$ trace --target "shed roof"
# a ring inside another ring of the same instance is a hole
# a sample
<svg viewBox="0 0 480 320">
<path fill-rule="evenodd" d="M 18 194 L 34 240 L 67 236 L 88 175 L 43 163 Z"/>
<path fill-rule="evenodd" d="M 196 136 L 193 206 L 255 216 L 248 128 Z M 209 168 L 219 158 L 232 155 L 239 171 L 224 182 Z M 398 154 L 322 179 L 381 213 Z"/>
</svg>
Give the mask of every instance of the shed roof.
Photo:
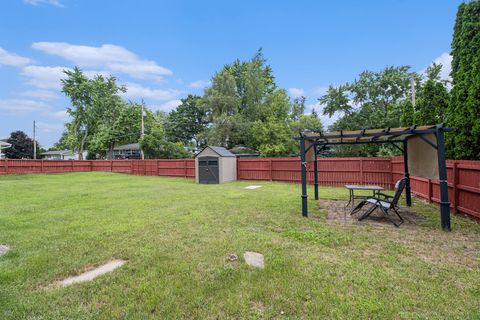
<svg viewBox="0 0 480 320">
<path fill-rule="evenodd" d="M 225 148 L 224 147 L 212 146 L 207 146 L 199 152 L 196 156 L 200 155 L 205 149 L 209 148 L 219 155 L 221 157 L 236 157 L 236 156 Z"/>
</svg>

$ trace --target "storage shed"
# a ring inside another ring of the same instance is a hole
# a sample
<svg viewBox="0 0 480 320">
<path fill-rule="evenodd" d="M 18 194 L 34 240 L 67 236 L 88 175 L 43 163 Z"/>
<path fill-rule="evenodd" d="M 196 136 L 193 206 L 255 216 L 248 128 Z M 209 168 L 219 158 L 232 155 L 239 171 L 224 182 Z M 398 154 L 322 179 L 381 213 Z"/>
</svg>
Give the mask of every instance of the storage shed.
<svg viewBox="0 0 480 320">
<path fill-rule="evenodd" d="M 235 155 L 223 147 L 207 146 L 195 156 L 196 180 L 197 183 L 208 184 L 219 184 L 237 180 L 237 160 Z"/>
</svg>

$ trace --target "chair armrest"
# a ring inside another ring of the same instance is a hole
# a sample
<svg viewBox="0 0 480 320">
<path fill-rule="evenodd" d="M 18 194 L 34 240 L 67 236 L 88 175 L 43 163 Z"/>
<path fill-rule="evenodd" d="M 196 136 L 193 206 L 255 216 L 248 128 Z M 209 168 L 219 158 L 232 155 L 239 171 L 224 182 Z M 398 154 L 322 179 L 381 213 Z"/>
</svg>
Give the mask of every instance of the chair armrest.
<svg viewBox="0 0 480 320">
<path fill-rule="evenodd" d="M 382 193 L 378 192 L 380 193 L 377 193 L 378 196 L 382 196 L 386 198 L 393 198 L 394 196 L 393 195 L 389 195 Z"/>
</svg>

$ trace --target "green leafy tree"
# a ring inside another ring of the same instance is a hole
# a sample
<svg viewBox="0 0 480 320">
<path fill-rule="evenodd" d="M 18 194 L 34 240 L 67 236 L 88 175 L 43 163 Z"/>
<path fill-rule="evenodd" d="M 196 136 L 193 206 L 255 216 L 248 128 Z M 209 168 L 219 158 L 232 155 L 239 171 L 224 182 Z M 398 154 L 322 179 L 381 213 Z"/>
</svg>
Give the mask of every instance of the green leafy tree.
<svg viewBox="0 0 480 320">
<path fill-rule="evenodd" d="M 147 159 L 168 159 L 185 158 L 189 156 L 185 150 L 183 144 L 179 142 L 173 142 L 166 140 L 165 135 L 165 131 L 162 125 L 158 122 L 153 126 L 151 127 L 149 131 L 140 141 L 140 145 Z"/>
<path fill-rule="evenodd" d="M 32 139 L 23 131 L 15 131 L 10 134 L 10 136 L 7 140 L 8 143 L 11 144 L 11 147 L 4 149 L 3 154 L 4 152 L 5 157 L 11 159 L 34 159 L 34 154 L 33 150 L 34 143 Z M 40 147 L 37 142 L 37 151 Z"/>
<path fill-rule="evenodd" d="M 402 108 L 402 113 L 400 121 L 400 125 L 403 127 L 409 127 L 415 124 L 416 124 L 415 119 L 415 111 L 411 100 L 409 99 L 404 99 L 400 104 L 401 110 Z"/>
<path fill-rule="evenodd" d="M 336 113 L 341 113 L 344 115 L 350 115 L 353 111 L 353 107 L 350 100 L 348 96 L 349 90 L 349 83 L 335 87 L 330 85 L 325 95 L 318 99 L 320 104 L 324 106 L 323 110 L 323 114 L 332 117 Z"/>
<path fill-rule="evenodd" d="M 457 159 L 480 159 L 480 1 L 473 1 L 460 4 L 457 13 L 452 43 L 452 69 L 451 74 L 453 85 L 451 102 L 449 106 L 447 122 L 449 126 L 456 128 L 455 132 L 447 135 L 447 154 L 450 158 Z"/>
<path fill-rule="evenodd" d="M 83 152 L 86 146 L 88 137 L 93 129 L 96 120 L 92 111 L 93 106 L 93 102 L 91 82 L 88 79 L 79 68 L 75 67 L 74 70 L 65 70 L 64 72 L 68 78 L 61 80 L 62 84 L 62 92 L 66 94 L 71 100 L 72 106 L 67 108 L 67 112 L 73 120 L 67 124 L 68 136 L 68 142 L 71 149 L 78 153 L 80 161 L 83 159 Z"/>
<path fill-rule="evenodd" d="M 410 97 L 410 80 L 413 75 L 418 86 L 422 78 L 417 74 L 410 72 L 408 65 L 398 67 L 387 67 L 380 72 L 363 71 L 354 82 L 340 85 L 336 87 L 330 86 L 326 94 L 318 100 L 324 107 L 323 114 L 331 117 L 338 112 L 341 116 L 329 129 L 333 131 L 369 129 L 401 126 L 402 121 L 411 121 L 403 113 L 408 105 L 403 102 Z M 376 155 L 379 151 L 379 145 L 366 145 L 364 146 L 340 146 L 333 149 L 333 154 L 344 156 L 355 156 Z M 412 110 L 408 110 L 410 118 L 413 114 Z"/>
<path fill-rule="evenodd" d="M 166 134 L 171 141 L 179 141 L 185 144 L 189 144 L 193 142 L 196 147 L 200 147 L 206 145 L 205 137 L 205 133 L 208 124 L 206 112 L 200 106 L 201 97 L 193 95 L 188 95 L 186 99 L 181 99 L 182 103 L 175 109 L 170 112 L 167 117 L 165 123 Z"/>
<path fill-rule="evenodd" d="M 92 106 L 89 110 L 92 114 L 95 120 L 94 130 L 92 130 L 89 145 L 89 149 L 92 153 L 103 154 L 108 150 L 109 158 L 113 158 L 113 148 L 118 142 L 122 141 L 130 126 L 119 125 L 120 116 L 125 107 L 124 101 L 120 98 L 119 93 L 127 91 L 125 87 L 118 86 L 115 78 L 111 76 L 107 77 L 101 75 L 97 75 L 91 80 L 89 80 L 90 84 L 92 102 Z"/>
<path fill-rule="evenodd" d="M 424 125 L 435 124 L 444 122 L 450 97 L 445 81 L 440 81 L 440 76 L 442 65 L 435 63 L 427 68 L 427 79 L 425 83 L 423 83 L 419 91 L 419 96 L 415 108 L 414 123 L 418 125 Z"/>
<path fill-rule="evenodd" d="M 269 157 L 288 156 L 296 154 L 296 145 L 293 140 L 291 130 L 286 123 L 279 122 L 272 119 L 268 121 L 255 121 L 252 126 L 252 137 L 255 147 L 260 153 L 261 157 Z"/>
</svg>

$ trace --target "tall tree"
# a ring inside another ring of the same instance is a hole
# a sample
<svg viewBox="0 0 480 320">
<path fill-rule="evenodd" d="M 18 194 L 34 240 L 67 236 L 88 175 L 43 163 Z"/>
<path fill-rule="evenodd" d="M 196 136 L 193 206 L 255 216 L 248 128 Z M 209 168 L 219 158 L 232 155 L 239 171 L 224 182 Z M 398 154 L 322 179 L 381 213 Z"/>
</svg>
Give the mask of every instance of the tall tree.
<svg viewBox="0 0 480 320">
<path fill-rule="evenodd" d="M 67 126 L 68 132 L 68 140 L 72 150 L 78 153 L 80 161 L 83 159 L 83 153 L 87 143 L 87 139 L 92 130 L 95 123 L 95 118 L 92 111 L 93 105 L 92 88 L 91 83 L 79 68 L 75 67 L 74 70 L 65 70 L 64 72 L 68 78 L 61 80 L 62 84 L 62 92 L 66 94 L 71 100 L 72 106 L 67 108 L 67 113 L 71 116 L 72 120 Z"/>
<path fill-rule="evenodd" d="M 26 133 L 22 131 L 15 131 L 10 134 L 10 136 L 6 141 L 11 144 L 11 147 L 4 149 L 4 154 L 6 158 L 13 159 L 34 159 L 34 154 L 33 149 L 34 143 L 32 139 L 28 137 Z M 37 142 L 37 149 L 39 149 L 39 146 Z"/>
<path fill-rule="evenodd" d="M 391 66 L 378 72 L 366 71 L 362 72 L 354 82 L 343 84 L 337 87 L 330 86 L 326 94 L 318 100 L 324 107 L 323 114 L 332 117 L 335 113 L 340 114 L 340 118 L 329 128 L 333 130 L 353 130 L 392 127 L 399 127 L 402 121 L 410 121 L 401 115 L 407 106 L 402 103 L 410 97 L 410 80 L 412 76 L 419 85 L 421 78 L 418 74 L 410 72 L 410 68 L 406 66 L 395 67 Z M 334 149 L 334 154 L 351 156 L 376 155 L 379 151 L 379 146 L 348 147 L 343 146 Z"/>
<path fill-rule="evenodd" d="M 453 88 L 451 92 L 452 98 L 449 106 L 447 122 L 449 126 L 456 128 L 455 132 L 447 135 L 447 152 L 449 157 L 455 159 L 480 159 L 480 1 L 476 0 L 468 3 L 464 3 L 460 4 L 457 13 L 452 43 L 452 68 L 451 75 L 453 83 Z"/>
<path fill-rule="evenodd" d="M 207 128 L 208 122 L 206 113 L 204 109 L 200 107 L 200 101 L 201 97 L 193 95 L 188 95 L 187 98 L 181 99 L 181 104 L 169 113 L 165 123 L 166 134 L 171 141 L 179 141 L 185 144 L 190 144 L 193 142 L 196 147 L 205 146 L 205 138 L 204 134 Z"/>
<path fill-rule="evenodd" d="M 90 110 L 95 120 L 94 130 L 92 131 L 89 146 L 89 151 L 96 153 L 103 154 L 107 149 L 109 154 L 109 159 L 113 158 L 113 148 L 118 142 L 122 141 L 130 127 L 123 125 L 119 125 L 120 115 L 125 108 L 125 104 L 120 97 L 119 93 L 127 91 L 125 87 L 117 85 L 116 78 L 111 76 L 107 77 L 100 75 L 96 75 L 93 79 L 89 80 L 91 93 L 92 105 Z"/>
<path fill-rule="evenodd" d="M 415 108 L 414 123 L 418 125 L 425 125 L 443 123 L 445 119 L 445 115 L 447 111 L 450 96 L 445 81 L 440 80 L 440 75 L 443 65 L 434 63 L 428 67 L 426 72 L 427 76 L 427 80 L 422 85 L 419 91 L 418 99 Z"/>
<path fill-rule="evenodd" d="M 173 142 L 166 139 L 165 129 L 159 119 L 154 117 L 149 117 L 148 128 L 144 137 L 140 139 L 140 145 L 147 159 L 158 159 L 162 158 L 166 159 L 185 158 L 189 156 L 187 152 L 185 151 L 184 146 L 181 142 Z"/>
</svg>

